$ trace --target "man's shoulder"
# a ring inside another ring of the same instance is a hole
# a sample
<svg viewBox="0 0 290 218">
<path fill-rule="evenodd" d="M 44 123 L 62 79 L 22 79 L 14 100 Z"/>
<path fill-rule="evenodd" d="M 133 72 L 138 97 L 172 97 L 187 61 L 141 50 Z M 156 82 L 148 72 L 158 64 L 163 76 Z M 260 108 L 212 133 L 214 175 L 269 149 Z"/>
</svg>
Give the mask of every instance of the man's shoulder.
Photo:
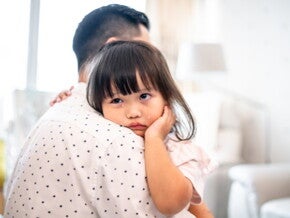
<svg viewBox="0 0 290 218">
<path fill-rule="evenodd" d="M 76 85 L 76 86 L 72 92 L 71 96 L 68 97 L 64 100 L 59 103 L 57 103 L 48 109 L 48 111 L 44 114 L 43 118 L 46 119 L 57 120 L 61 121 L 62 120 L 73 120 L 78 119 L 75 117 L 89 116 L 89 115 L 93 117 L 99 118 L 100 114 L 92 108 L 89 105 L 86 99 L 86 85 L 81 83 Z"/>
<path fill-rule="evenodd" d="M 67 102 L 62 102 L 57 104 L 50 108 L 41 118 L 39 122 L 40 126 L 49 126 L 53 129 L 53 126 L 63 125 L 67 125 L 76 130 L 84 132 L 92 136 L 100 138 L 100 135 L 103 139 L 105 137 L 112 140 L 118 137 L 122 139 L 126 136 L 127 139 L 134 138 L 130 130 L 125 128 L 106 119 L 99 113 L 89 106 L 86 101 L 81 101 L 80 96 L 76 96 L 75 100 L 73 94 L 70 99 L 66 99 Z"/>
</svg>

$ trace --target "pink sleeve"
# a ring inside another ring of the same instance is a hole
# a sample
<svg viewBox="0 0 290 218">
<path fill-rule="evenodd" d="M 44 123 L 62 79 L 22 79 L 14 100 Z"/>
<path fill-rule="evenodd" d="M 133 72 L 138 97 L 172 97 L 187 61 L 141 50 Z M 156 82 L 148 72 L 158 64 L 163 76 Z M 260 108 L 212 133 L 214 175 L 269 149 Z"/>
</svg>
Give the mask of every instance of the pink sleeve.
<svg viewBox="0 0 290 218">
<path fill-rule="evenodd" d="M 213 161 L 201 147 L 194 145 L 189 141 L 177 142 L 169 139 L 166 143 L 170 156 L 173 162 L 179 169 L 184 175 L 186 177 L 190 180 L 193 186 L 194 190 L 192 197 L 191 204 L 198 204 L 202 201 L 206 176 L 211 172 L 217 167 L 217 163 Z"/>
</svg>

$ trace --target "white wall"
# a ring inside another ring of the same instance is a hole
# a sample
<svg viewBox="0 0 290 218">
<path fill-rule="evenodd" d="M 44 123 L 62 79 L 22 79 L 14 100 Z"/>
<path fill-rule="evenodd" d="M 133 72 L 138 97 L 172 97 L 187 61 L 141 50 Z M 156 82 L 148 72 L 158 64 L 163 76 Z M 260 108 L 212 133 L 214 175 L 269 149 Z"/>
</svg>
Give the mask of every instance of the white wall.
<svg viewBox="0 0 290 218">
<path fill-rule="evenodd" d="M 248 97 L 265 105 L 269 113 L 269 138 L 271 149 L 271 158 L 272 162 L 279 162 L 290 161 L 290 56 L 290 0 L 217 0 L 220 2 L 219 9 L 220 16 L 219 25 L 219 33 L 218 38 L 223 45 L 225 50 L 228 71 L 228 87 L 241 95 Z"/>
</svg>

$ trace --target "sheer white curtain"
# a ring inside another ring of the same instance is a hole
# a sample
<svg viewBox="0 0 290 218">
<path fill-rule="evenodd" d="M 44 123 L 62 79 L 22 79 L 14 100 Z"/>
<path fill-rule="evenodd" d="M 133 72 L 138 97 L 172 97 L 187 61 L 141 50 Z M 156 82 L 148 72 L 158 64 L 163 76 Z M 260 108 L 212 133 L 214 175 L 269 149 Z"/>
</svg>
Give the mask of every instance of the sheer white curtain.
<svg viewBox="0 0 290 218">
<path fill-rule="evenodd" d="M 195 10 L 197 2 L 197 0 L 179 0 L 178 2 L 175 0 L 147 0 L 147 13 L 151 20 L 152 25 L 151 32 L 151 37 L 154 43 L 163 53 L 167 60 L 172 72 L 174 72 L 175 67 L 177 58 L 179 45 L 184 41 L 192 40 L 194 33 Z"/>
</svg>

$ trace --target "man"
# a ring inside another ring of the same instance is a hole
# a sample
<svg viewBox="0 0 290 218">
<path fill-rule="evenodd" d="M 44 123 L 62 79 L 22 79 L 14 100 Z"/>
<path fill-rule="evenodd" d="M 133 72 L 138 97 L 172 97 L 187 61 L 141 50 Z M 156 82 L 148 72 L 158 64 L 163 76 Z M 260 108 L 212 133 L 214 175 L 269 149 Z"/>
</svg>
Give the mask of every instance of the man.
<svg viewBox="0 0 290 218">
<path fill-rule="evenodd" d="M 8 190 L 5 209 L 5 217 L 152 217 L 164 217 L 155 207 L 150 196 L 146 181 L 144 162 L 144 151 L 142 138 L 136 136 L 129 130 L 106 120 L 92 109 L 88 104 L 85 97 L 87 77 L 86 65 L 94 54 L 103 44 L 115 40 L 149 40 L 149 21 L 146 15 L 133 9 L 120 5 L 110 5 L 96 9 L 88 14 L 78 26 L 73 41 L 73 49 L 77 56 L 79 76 L 79 83 L 74 87 L 71 97 L 49 109 L 31 132 L 18 159 L 15 170 L 8 185 Z M 118 178 L 118 180 L 112 179 L 111 175 Z"/>
</svg>

